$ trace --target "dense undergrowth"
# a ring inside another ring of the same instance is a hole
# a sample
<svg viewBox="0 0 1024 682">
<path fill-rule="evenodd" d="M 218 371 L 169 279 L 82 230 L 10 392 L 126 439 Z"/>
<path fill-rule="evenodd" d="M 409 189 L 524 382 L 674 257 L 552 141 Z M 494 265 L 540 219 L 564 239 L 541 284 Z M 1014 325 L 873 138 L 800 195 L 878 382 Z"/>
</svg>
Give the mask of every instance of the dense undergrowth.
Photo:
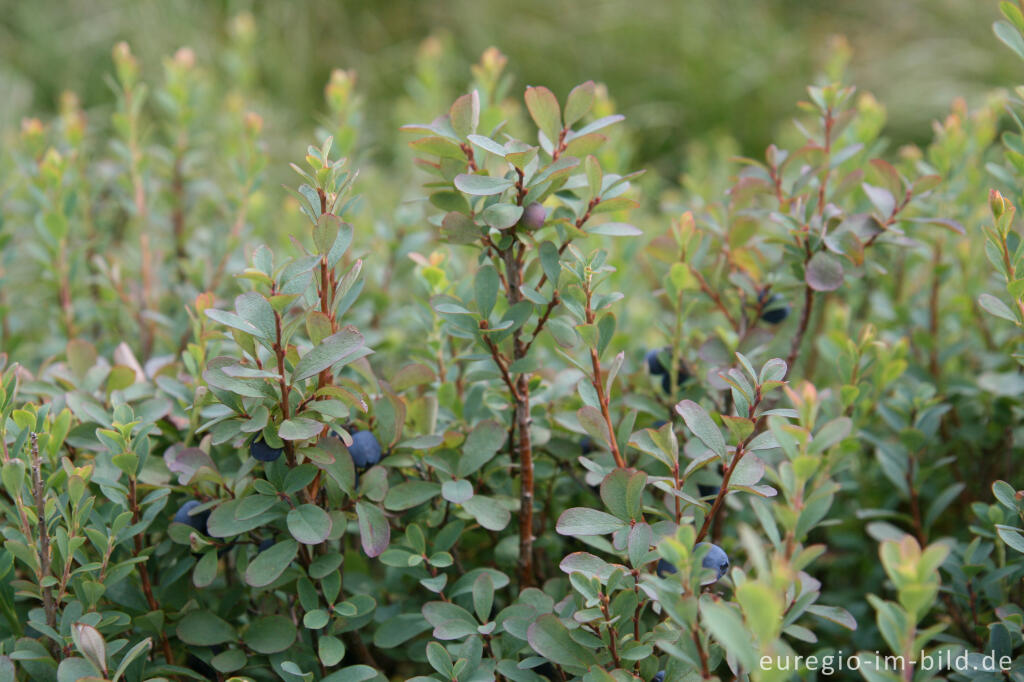
<svg viewBox="0 0 1024 682">
<path fill-rule="evenodd" d="M 237 89 L 183 49 L 165 60 L 162 74 L 145 74 L 126 43 L 115 46 L 111 124 L 89 121 L 71 93 L 54 120 L 27 119 L 0 156 L 0 371 L 3 549 L 0 553 L 0 680 L 548 680 L 851 679 L 1023 679 L 1024 567 L 1020 338 L 1024 317 L 1023 249 L 1015 226 L 1024 169 L 1020 94 L 997 93 L 976 109 L 957 100 L 927 146 L 891 148 L 882 104 L 843 81 L 848 52 L 838 41 L 821 79 L 797 106 L 795 130 L 759 158 L 734 158 L 728 141 L 695 155 L 678 185 L 634 169 L 628 126 L 603 86 L 586 81 L 565 94 L 518 83 L 499 50 L 486 51 L 451 104 L 433 48 L 423 51 L 408 95 L 394 105 L 408 125 L 385 140 L 366 140 L 356 74 L 336 70 L 327 85 L 317 140 L 294 165 L 294 187 L 270 186 L 263 120 Z M 995 35 L 1024 58 L 1024 16 L 1006 2 Z M 375 165 L 368 150 L 382 144 L 397 165 Z"/>
</svg>

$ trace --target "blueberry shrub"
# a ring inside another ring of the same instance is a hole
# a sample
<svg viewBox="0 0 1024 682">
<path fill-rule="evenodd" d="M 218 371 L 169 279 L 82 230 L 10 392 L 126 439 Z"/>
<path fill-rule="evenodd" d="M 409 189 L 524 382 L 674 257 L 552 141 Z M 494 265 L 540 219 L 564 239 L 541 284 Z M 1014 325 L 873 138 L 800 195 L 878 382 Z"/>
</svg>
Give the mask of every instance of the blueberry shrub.
<svg viewBox="0 0 1024 682">
<path fill-rule="evenodd" d="M 728 142 L 694 153 L 685 176 L 670 179 L 637 167 L 636 137 L 605 86 L 588 80 L 563 93 L 520 83 L 497 48 L 455 77 L 444 40 L 427 39 L 394 106 L 406 124 L 386 136 L 368 124 L 356 71 L 331 72 L 304 157 L 269 146 L 265 132 L 288 121 L 259 97 L 250 58 L 259 41 L 244 17 L 231 23 L 222 61 L 205 61 L 185 47 L 151 71 L 121 42 L 113 48 L 108 107 L 88 112 L 67 92 L 55 117 L 29 120 L 5 135 L 0 163 L 0 533 L 0 682 L 95 680 L 594 682 L 725 680 L 1024 680 L 1024 355 L 1024 252 L 1016 213 L 1024 203 L 1024 90 L 998 92 L 973 106 L 956 99 L 926 145 L 896 147 L 886 136 L 884 105 L 848 82 L 849 46 L 836 40 L 794 118 L 757 158 L 738 157 Z M 1024 57 L 1024 11 L 1005 1 L 993 41 Z"/>
</svg>

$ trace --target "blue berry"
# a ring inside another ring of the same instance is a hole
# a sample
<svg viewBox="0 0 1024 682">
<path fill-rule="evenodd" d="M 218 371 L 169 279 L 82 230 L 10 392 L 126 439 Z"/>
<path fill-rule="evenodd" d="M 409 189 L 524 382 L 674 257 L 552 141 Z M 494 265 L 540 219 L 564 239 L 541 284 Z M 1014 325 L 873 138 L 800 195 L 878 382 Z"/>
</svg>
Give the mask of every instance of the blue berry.
<svg viewBox="0 0 1024 682">
<path fill-rule="evenodd" d="M 264 462 L 272 462 L 276 460 L 281 456 L 283 449 L 279 448 L 272 448 L 260 435 L 250 443 L 250 455 L 255 459 Z"/>
<path fill-rule="evenodd" d="M 666 673 L 663 671 L 659 671 L 653 678 L 652 676 L 651 682 L 664 682 Z"/>
<path fill-rule="evenodd" d="M 592 438 L 588 435 L 584 435 L 580 441 L 580 449 L 582 454 L 585 455 L 590 454 L 596 450 L 596 448 Z"/>
<path fill-rule="evenodd" d="M 720 488 L 716 486 L 703 484 L 698 484 L 697 487 L 699 496 L 703 498 L 704 497 L 716 496 L 719 492 Z"/>
<path fill-rule="evenodd" d="M 660 376 L 662 389 L 667 395 L 671 389 L 671 380 L 670 373 L 662 363 L 661 358 L 662 354 L 668 355 L 670 351 L 669 346 L 664 348 L 651 350 L 645 356 L 645 360 L 649 371 L 652 376 Z M 677 386 L 681 386 L 691 378 L 685 366 L 680 366 L 677 372 Z"/>
<path fill-rule="evenodd" d="M 382 454 L 382 450 L 379 442 L 372 432 L 368 431 L 357 431 L 352 434 L 352 443 L 348 448 L 350 454 L 356 467 L 359 468 L 366 468 L 375 465 L 381 460 Z"/>
<path fill-rule="evenodd" d="M 765 301 L 761 319 L 770 324 L 778 324 L 784 321 L 788 316 L 790 312 L 790 307 L 780 295 L 772 295 Z"/>
<path fill-rule="evenodd" d="M 207 524 L 210 514 L 210 510 L 204 510 L 195 515 L 190 515 L 191 510 L 200 505 L 200 501 L 196 500 L 189 500 L 183 504 L 175 514 L 173 518 L 173 522 L 185 524 L 204 534 L 208 534 L 207 529 Z"/>
<path fill-rule="evenodd" d="M 651 349 L 645 356 L 645 360 L 650 374 L 656 376 L 668 374 L 660 359 L 660 355 L 664 349 Z"/>
<path fill-rule="evenodd" d="M 682 386 L 690 377 L 689 373 L 684 368 L 680 368 L 677 375 L 677 387 Z M 666 394 L 670 393 L 671 389 L 670 375 L 667 373 L 661 376 L 661 385 L 662 389 Z"/>
<path fill-rule="evenodd" d="M 257 548 L 257 553 L 261 553 L 266 550 L 273 546 L 276 543 L 272 537 L 268 537 L 261 540 Z"/>
<path fill-rule="evenodd" d="M 715 570 L 717 575 L 713 580 L 705 581 L 704 584 L 710 584 L 724 577 L 730 567 L 730 563 L 727 555 L 720 547 L 712 543 L 702 542 L 697 545 L 697 548 L 708 547 L 710 548 L 702 561 L 702 568 Z M 659 559 L 656 570 L 658 576 L 663 578 L 667 575 L 676 573 L 677 569 L 672 563 L 664 559 Z"/>
<path fill-rule="evenodd" d="M 702 566 L 707 569 L 711 569 L 716 571 L 716 578 L 710 582 L 714 582 L 725 576 L 730 566 L 730 562 L 728 556 L 719 546 L 712 543 L 701 542 L 697 546 L 698 548 L 703 547 L 711 547 L 702 561 Z"/>
</svg>

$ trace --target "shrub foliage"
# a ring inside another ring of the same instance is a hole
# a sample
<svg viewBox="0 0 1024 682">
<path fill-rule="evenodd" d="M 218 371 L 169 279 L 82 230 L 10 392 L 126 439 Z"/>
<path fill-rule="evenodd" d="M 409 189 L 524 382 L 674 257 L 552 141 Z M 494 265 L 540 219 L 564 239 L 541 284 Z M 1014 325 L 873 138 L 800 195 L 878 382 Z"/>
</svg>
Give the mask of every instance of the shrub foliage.
<svg viewBox="0 0 1024 682">
<path fill-rule="evenodd" d="M 1024 170 L 1024 105 L 1003 93 L 973 111 L 958 101 L 926 148 L 889 149 L 882 104 L 845 83 L 843 45 L 798 108 L 796 127 L 757 159 L 693 158 L 680 184 L 632 169 L 629 129 L 602 86 L 585 81 L 560 98 L 542 85 L 517 89 L 500 52 L 488 49 L 448 108 L 436 110 L 453 88 L 438 78 L 436 55 L 425 49 L 397 110 L 410 119 L 386 164 L 363 135 L 355 73 L 332 74 L 316 139 L 282 190 L 243 78 L 228 79 L 184 48 L 163 63 L 163 78 L 148 79 L 127 45 L 114 47 L 110 123 L 89 119 L 69 93 L 55 121 L 26 120 L 2 163 L 0 416 L 1 496 L 0 680 L 447 680 L 454 681 L 790 679 L 837 673 L 872 680 L 1023 680 L 1024 482 L 1020 477 L 1024 252 L 1014 219 Z M 1024 58 L 1024 16 L 1006 2 L 995 35 Z"/>
</svg>

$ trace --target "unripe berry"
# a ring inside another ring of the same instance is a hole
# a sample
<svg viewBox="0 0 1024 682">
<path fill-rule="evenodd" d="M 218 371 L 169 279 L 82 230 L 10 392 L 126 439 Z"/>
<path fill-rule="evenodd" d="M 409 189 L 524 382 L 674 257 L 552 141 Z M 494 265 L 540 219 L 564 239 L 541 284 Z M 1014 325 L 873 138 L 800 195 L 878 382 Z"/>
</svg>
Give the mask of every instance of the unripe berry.
<svg viewBox="0 0 1024 682">
<path fill-rule="evenodd" d="M 534 230 L 543 227 L 547 216 L 547 210 L 543 205 L 538 202 L 533 202 L 526 207 L 520 220 L 520 224 L 527 229 Z"/>
</svg>

